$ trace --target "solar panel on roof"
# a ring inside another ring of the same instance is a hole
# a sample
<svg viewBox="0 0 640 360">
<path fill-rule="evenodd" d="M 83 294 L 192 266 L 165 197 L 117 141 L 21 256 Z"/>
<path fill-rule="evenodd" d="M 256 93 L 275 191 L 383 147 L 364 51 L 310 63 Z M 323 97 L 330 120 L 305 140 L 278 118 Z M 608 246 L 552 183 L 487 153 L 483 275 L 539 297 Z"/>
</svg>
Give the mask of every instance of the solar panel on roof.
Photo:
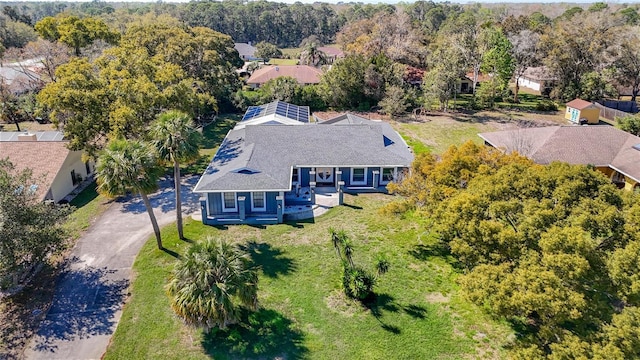
<svg viewBox="0 0 640 360">
<path fill-rule="evenodd" d="M 275 114 L 281 116 L 291 119 L 307 123 L 309 122 L 309 107 L 305 106 L 299 106 L 278 101 L 258 106 L 252 106 L 248 108 L 241 121 L 245 121 L 260 117 L 262 117 Z"/>
</svg>

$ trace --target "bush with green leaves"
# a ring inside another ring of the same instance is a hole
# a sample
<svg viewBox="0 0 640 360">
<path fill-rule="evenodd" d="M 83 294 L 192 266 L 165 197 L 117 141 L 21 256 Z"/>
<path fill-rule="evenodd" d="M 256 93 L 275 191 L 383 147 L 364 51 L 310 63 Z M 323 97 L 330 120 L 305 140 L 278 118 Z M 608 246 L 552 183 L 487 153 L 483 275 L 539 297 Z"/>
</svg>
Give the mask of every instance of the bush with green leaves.
<svg viewBox="0 0 640 360">
<path fill-rule="evenodd" d="M 377 281 L 378 277 L 387 272 L 389 268 L 389 263 L 383 255 L 379 255 L 376 265 L 376 271 L 375 275 L 361 267 L 355 265 L 353 259 L 353 246 L 345 231 L 341 230 L 340 231 L 330 228 L 329 230 L 330 236 L 338 257 L 342 261 L 343 269 L 342 284 L 346 295 L 352 298 L 360 300 L 365 300 L 371 298 L 374 294 L 373 289 Z"/>
<path fill-rule="evenodd" d="M 410 202 L 414 216 L 422 216 L 429 220 L 430 230 L 437 231 L 442 247 L 451 251 L 463 273 L 457 278 L 463 296 L 511 324 L 518 335 L 509 355 L 515 359 L 545 358 L 550 359 L 640 359 L 640 332 L 635 330 L 640 318 L 640 224 L 640 196 L 631 192 L 617 189 L 606 176 L 592 167 L 554 162 L 545 166 L 536 164 L 516 154 L 507 154 L 469 142 L 458 148 L 452 147 L 439 158 L 428 156 L 416 157 L 411 175 L 389 188 L 391 192 L 406 196 L 405 201 Z"/>
<path fill-rule="evenodd" d="M 536 107 L 535 107 L 537 111 L 557 111 L 558 109 L 557 104 L 554 102 L 550 100 L 540 100 L 540 101 L 536 103 Z"/>
<path fill-rule="evenodd" d="M 53 255 L 58 254 L 68 245 L 66 233 L 63 227 L 63 223 L 70 210 L 68 206 L 51 205 L 43 203 L 40 198 L 41 194 L 38 190 L 42 179 L 34 178 L 30 170 L 18 171 L 9 160 L 0 158 L 0 290 L 17 290 L 39 265 L 47 261 Z"/>
<path fill-rule="evenodd" d="M 252 261 L 249 254 L 238 246 L 219 239 L 208 238 L 204 241 L 196 243 L 191 247 L 175 267 L 167 287 L 167 293 L 171 300 L 171 307 L 187 324 L 203 327 L 206 332 L 215 327 L 223 329 L 239 321 L 242 309 L 256 310 L 258 306 L 257 292 L 258 284 L 257 270 Z"/>
</svg>

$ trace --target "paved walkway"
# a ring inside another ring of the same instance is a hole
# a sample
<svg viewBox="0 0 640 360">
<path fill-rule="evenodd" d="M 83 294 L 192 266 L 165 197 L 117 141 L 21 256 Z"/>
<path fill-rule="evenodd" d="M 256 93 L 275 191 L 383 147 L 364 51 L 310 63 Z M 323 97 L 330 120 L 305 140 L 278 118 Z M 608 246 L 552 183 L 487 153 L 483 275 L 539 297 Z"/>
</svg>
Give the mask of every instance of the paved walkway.
<svg viewBox="0 0 640 360">
<path fill-rule="evenodd" d="M 132 273 L 132 266 L 135 258 L 143 244 L 153 233 L 149 218 L 141 198 L 137 196 L 115 200 L 98 220 L 79 240 L 73 250 L 68 266 L 58 279 L 52 305 L 37 334 L 26 349 L 24 359 L 100 359 L 106 349 L 119 321 Z M 160 190 L 150 197 L 159 225 L 163 226 L 175 221 L 175 198 L 172 178 L 160 182 Z M 182 179 L 183 213 L 188 214 L 199 209 L 198 196 L 190 192 L 198 178 L 190 177 Z"/>
</svg>

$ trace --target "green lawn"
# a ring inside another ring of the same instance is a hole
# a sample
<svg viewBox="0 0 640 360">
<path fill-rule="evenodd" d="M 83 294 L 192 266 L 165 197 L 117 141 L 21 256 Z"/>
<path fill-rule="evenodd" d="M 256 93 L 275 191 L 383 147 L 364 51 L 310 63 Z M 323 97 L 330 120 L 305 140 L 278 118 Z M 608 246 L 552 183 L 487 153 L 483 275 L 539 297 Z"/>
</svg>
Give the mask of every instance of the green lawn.
<svg viewBox="0 0 640 360">
<path fill-rule="evenodd" d="M 268 63 L 268 64 L 273 65 L 297 65 L 298 63 L 298 59 L 270 59 L 270 60 Z"/>
<path fill-rule="evenodd" d="M 284 55 L 288 55 L 290 57 L 297 57 L 302 50 L 302 48 L 283 48 L 281 50 Z"/>
<path fill-rule="evenodd" d="M 189 174 L 198 175 L 202 174 L 215 154 L 219 145 L 227 134 L 235 125 L 239 121 L 241 117 L 240 115 L 232 114 L 227 114 L 223 115 L 220 115 L 216 118 L 215 122 L 207 126 L 202 130 L 203 136 L 203 140 L 202 147 L 200 151 L 200 157 L 193 163 L 181 167 L 181 171 L 183 175 Z"/>
<path fill-rule="evenodd" d="M 401 134 L 407 143 L 414 151 L 417 154 L 425 152 L 432 152 L 438 154 L 442 153 L 452 145 L 459 145 L 469 140 L 471 140 L 477 143 L 482 143 L 482 139 L 477 134 L 483 132 L 493 131 L 497 130 L 493 124 L 489 122 L 472 122 L 455 120 L 456 114 L 450 116 L 432 116 L 430 121 L 422 122 L 391 122 L 392 126 Z"/>
<path fill-rule="evenodd" d="M 507 326 L 492 321 L 478 309 L 460 298 L 455 280 L 457 274 L 451 257 L 435 245 L 433 236 L 421 219 L 409 217 L 403 219 L 382 215 L 377 211 L 381 205 L 393 200 L 392 196 L 377 194 L 345 197 L 347 205 L 333 209 L 313 222 L 275 225 L 262 228 L 249 226 L 211 227 L 189 219 L 184 226 L 188 242 L 179 241 L 174 225 L 164 228 L 163 235 L 167 253 L 157 250 L 154 239 L 150 239 L 140 252 L 134 266 L 136 276 L 131 288 L 131 296 L 105 359 L 181 359 L 272 358 L 295 359 L 300 358 L 323 359 L 457 359 L 482 355 L 498 356 L 509 332 Z M 200 331 L 185 327 L 172 313 L 164 288 L 176 258 L 194 241 L 200 241 L 208 236 L 221 237 L 244 244 L 260 268 L 259 296 L 261 308 L 243 325 L 205 335 Z M 391 263 L 390 271 L 379 280 L 377 301 L 367 306 L 345 298 L 340 289 L 340 265 L 328 235 L 328 227 L 346 230 L 354 241 L 356 263 L 371 268 L 377 253 L 386 253 Z"/>
<path fill-rule="evenodd" d="M 93 222 L 97 218 L 107 209 L 109 199 L 97 193 L 96 188 L 96 183 L 93 182 L 73 199 L 69 204 L 77 208 L 69 217 L 65 225 L 72 239 L 78 239 L 82 234 Z"/>
</svg>

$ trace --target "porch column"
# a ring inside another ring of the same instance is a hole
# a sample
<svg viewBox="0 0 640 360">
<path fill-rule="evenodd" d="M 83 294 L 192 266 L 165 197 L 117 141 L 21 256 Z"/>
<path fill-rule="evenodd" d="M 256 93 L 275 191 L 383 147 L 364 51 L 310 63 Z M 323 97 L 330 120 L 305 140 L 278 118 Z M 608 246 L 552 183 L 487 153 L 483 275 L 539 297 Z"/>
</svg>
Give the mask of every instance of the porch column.
<svg viewBox="0 0 640 360">
<path fill-rule="evenodd" d="M 336 169 L 335 174 L 336 180 L 335 184 L 336 190 L 339 186 L 339 183 L 341 180 L 342 171 L 337 168 Z"/>
<path fill-rule="evenodd" d="M 280 195 L 281 196 L 276 196 L 277 208 L 277 213 L 278 223 L 282 223 L 283 222 L 284 202 L 284 196 Z"/>
<path fill-rule="evenodd" d="M 343 181 L 338 181 L 338 200 L 338 205 L 342 205 L 343 204 L 344 192 L 344 188 L 345 182 Z"/>
<path fill-rule="evenodd" d="M 245 220 L 246 216 L 246 206 L 245 202 L 246 198 L 245 196 L 239 196 L 238 199 L 239 216 L 241 220 Z"/>
<path fill-rule="evenodd" d="M 206 198 L 207 194 L 199 199 L 201 208 L 201 215 L 203 223 L 204 223 L 208 216 L 208 213 L 206 203 Z"/>
<path fill-rule="evenodd" d="M 378 170 L 373 170 L 373 186 L 374 188 L 378 188 L 379 184 L 380 176 L 380 171 Z"/>
<path fill-rule="evenodd" d="M 311 168 L 311 170 L 309 172 L 310 179 L 309 180 L 311 184 L 311 182 L 315 183 L 316 181 L 316 173 L 315 168 Z"/>
<path fill-rule="evenodd" d="M 310 199 L 312 204 L 315 204 L 316 202 L 316 193 L 315 195 L 316 187 L 316 183 L 317 182 L 313 181 L 311 182 L 310 183 Z"/>
</svg>

